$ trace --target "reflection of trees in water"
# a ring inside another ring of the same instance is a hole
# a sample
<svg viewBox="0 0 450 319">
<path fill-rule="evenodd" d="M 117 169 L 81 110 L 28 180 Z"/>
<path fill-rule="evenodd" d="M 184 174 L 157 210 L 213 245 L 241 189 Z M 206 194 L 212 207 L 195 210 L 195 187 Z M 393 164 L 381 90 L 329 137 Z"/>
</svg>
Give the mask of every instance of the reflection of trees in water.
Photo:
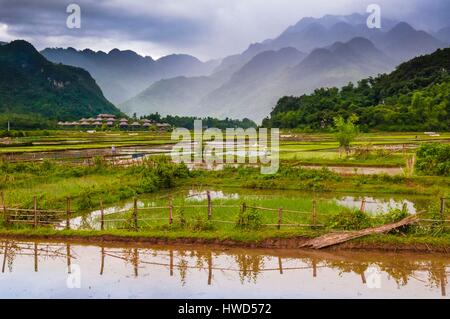
<svg viewBox="0 0 450 319">
<path fill-rule="evenodd" d="M 239 275 L 241 283 L 243 283 L 246 281 L 250 283 L 252 280 L 255 284 L 257 281 L 258 275 L 264 267 L 264 260 L 265 256 L 261 255 L 251 254 L 252 255 L 244 254 L 237 254 L 232 256 L 233 257 L 238 267 L 239 271 Z"/>
<path fill-rule="evenodd" d="M 399 287 L 405 286 L 412 280 L 416 280 L 431 288 L 441 288 L 442 295 L 446 295 L 447 278 L 450 261 L 446 255 L 418 255 L 386 253 L 309 251 L 283 255 L 283 251 L 274 253 L 240 250 L 231 250 L 224 252 L 216 252 L 206 249 L 161 249 L 129 247 L 125 248 L 102 248 L 100 252 L 102 256 L 100 268 L 103 274 L 103 262 L 107 268 L 104 256 L 119 258 L 134 268 L 134 275 L 138 277 L 138 267 L 165 267 L 169 270 L 167 275 L 171 276 L 178 272 L 182 286 L 187 284 L 187 275 L 189 270 L 205 274 L 205 283 L 212 285 L 215 272 L 219 272 L 225 275 L 232 275 L 237 271 L 241 283 L 258 283 L 261 271 L 280 272 L 310 272 L 311 276 L 317 277 L 317 268 L 326 267 L 338 271 L 340 275 L 347 273 L 359 274 L 365 284 L 365 274 L 372 265 L 377 268 L 395 282 Z M 13 264 L 19 255 L 35 259 L 35 271 L 37 271 L 37 257 L 55 259 L 66 258 L 68 266 L 73 255 L 69 244 L 51 244 L 19 242 L 12 240 L 0 242 L 0 259 L 3 271 L 13 271 Z"/>
<path fill-rule="evenodd" d="M 378 255 L 375 258 L 367 258 L 364 260 L 351 260 L 351 257 L 343 258 L 339 260 L 323 259 L 322 262 L 327 266 L 338 270 L 342 273 L 355 273 L 363 276 L 369 266 L 375 266 L 382 272 L 386 273 L 390 278 L 394 280 L 399 287 L 407 285 L 412 278 L 419 281 L 425 281 L 418 277 L 420 273 L 427 273 L 427 279 L 426 283 L 428 287 L 436 288 L 440 286 L 443 290 L 448 283 L 446 269 L 450 263 L 442 259 L 424 260 L 415 260 L 407 257 L 403 258 L 397 258 L 393 256 L 386 256 L 380 260 Z"/>
</svg>

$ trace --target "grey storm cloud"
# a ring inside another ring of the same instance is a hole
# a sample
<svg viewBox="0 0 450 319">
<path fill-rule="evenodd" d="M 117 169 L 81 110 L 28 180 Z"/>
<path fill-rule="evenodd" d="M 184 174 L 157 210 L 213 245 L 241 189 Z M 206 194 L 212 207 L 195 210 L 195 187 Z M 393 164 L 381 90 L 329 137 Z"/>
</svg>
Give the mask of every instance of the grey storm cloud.
<svg viewBox="0 0 450 319">
<path fill-rule="evenodd" d="M 73 35 L 73 30 L 66 28 L 66 20 L 68 16 L 66 9 L 70 3 L 76 3 L 81 7 L 82 15 L 82 29 L 76 30 L 79 36 L 93 36 L 106 37 L 110 35 L 126 35 L 127 38 L 160 42 L 172 42 L 177 43 L 185 41 L 194 41 L 203 26 L 201 21 L 180 17 L 175 17 L 160 16 L 146 12 L 144 13 L 129 9 L 125 0 L 122 7 L 110 5 L 114 1 L 69 1 L 47 0 L 32 1 L 16 0 L 0 0 L 0 21 L 7 24 L 12 34 L 18 36 L 39 35 L 54 36 Z"/>
<path fill-rule="evenodd" d="M 0 0 L 0 41 L 21 38 L 29 40 L 40 49 L 49 46 L 72 46 L 81 49 L 87 47 L 107 51 L 115 47 L 122 49 L 132 49 L 140 53 L 154 56 L 181 52 L 193 54 L 205 58 L 218 57 L 242 51 L 251 43 L 276 36 L 286 28 L 306 16 L 320 17 L 326 14 L 347 14 L 355 12 L 364 13 L 368 4 L 377 3 L 382 7 L 382 13 L 396 20 L 405 20 L 417 27 L 430 30 L 450 24 L 450 0 L 255 0 L 73 0 Z M 69 3 L 76 3 L 81 7 L 82 29 L 67 29 L 66 24 L 67 15 L 66 8 Z"/>
</svg>

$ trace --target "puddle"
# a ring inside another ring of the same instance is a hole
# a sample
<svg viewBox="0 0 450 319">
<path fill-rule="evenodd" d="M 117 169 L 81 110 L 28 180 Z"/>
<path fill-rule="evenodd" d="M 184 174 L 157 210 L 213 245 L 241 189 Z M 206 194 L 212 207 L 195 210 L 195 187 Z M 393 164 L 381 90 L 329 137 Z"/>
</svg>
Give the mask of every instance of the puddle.
<svg viewBox="0 0 450 319">
<path fill-rule="evenodd" d="M 365 211 L 370 213 L 377 214 L 381 214 L 386 213 L 394 209 L 402 209 L 405 203 L 407 211 L 411 214 L 416 214 L 416 209 L 413 202 L 406 200 L 396 200 L 392 199 L 386 200 L 380 200 L 372 197 L 368 197 L 358 198 L 350 196 L 346 196 L 341 199 L 337 199 L 336 201 L 338 204 L 348 208 L 355 209 L 359 209 L 364 199 L 365 203 Z"/>
</svg>

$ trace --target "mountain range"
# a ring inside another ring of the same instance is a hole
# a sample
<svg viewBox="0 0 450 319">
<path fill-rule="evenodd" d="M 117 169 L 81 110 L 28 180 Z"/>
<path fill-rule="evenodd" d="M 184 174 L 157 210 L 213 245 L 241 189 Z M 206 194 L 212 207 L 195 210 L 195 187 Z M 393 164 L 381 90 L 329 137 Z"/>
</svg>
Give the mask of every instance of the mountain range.
<svg viewBox="0 0 450 319">
<path fill-rule="evenodd" d="M 165 56 L 159 59 L 155 60 L 148 56 L 144 57 L 130 50 L 123 50 L 114 49 L 107 53 L 100 51 L 95 52 L 89 49 L 80 51 L 73 48 L 61 49 L 63 48 L 48 48 L 41 51 L 41 54 L 54 63 L 61 63 L 67 65 L 80 67 L 90 72 L 102 89 L 106 97 L 114 103 L 120 103 L 135 96 L 154 82 L 166 78 L 170 78 L 183 75 L 190 76 L 208 75 L 217 65 L 219 61 L 210 61 L 205 63 L 192 56 L 184 54 L 176 54 Z"/>
<path fill-rule="evenodd" d="M 101 90 L 88 72 L 83 69 L 75 67 L 55 64 L 47 60 L 28 42 L 21 40 L 17 40 L 0 46 L 0 113 L 31 114 L 41 115 L 46 118 L 72 120 L 104 113 L 119 115 L 124 114 L 104 97 Z"/>
<path fill-rule="evenodd" d="M 156 111 L 165 114 L 224 116 L 245 117 L 258 121 L 265 117 L 281 96 L 288 95 L 299 95 L 310 92 L 319 87 L 340 86 L 346 83 L 393 70 L 395 66 L 416 56 L 432 52 L 449 44 L 423 31 L 416 30 L 407 23 L 388 20 L 383 22 L 384 29 L 368 29 L 365 23 L 365 17 L 358 14 L 347 16 L 326 16 L 320 19 L 308 18 L 302 19 L 295 25 L 288 28 L 276 38 L 250 45 L 244 52 L 224 58 L 210 76 L 204 77 L 163 79 L 162 83 L 156 82 L 135 97 L 120 105 L 125 112 L 143 114 Z M 446 34 L 444 29 L 440 34 Z"/>
<path fill-rule="evenodd" d="M 383 19 L 381 29 L 369 29 L 366 25 L 366 16 L 359 14 L 343 16 L 327 15 L 321 18 L 304 18 L 294 25 L 290 26 L 277 37 L 252 44 L 242 53 L 211 61 L 203 62 L 190 55 L 170 55 L 156 60 L 142 56 L 132 51 L 114 49 L 107 53 L 100 51 L 53 48 L 44 49 L 41 54 L 51 62 L 82 68 L 89 72 L 106 97 L 126 113 L 142 115 L 151 113 L 242 118 L 246 117 L 259 121 L 268 115 L 280 97 L 287 95 L 300 95 L 311 92 L 320 87 L 340 86 L 368 77 L 391 71 L 399 64 L 416 56 L 433 52 L 437 49 L 447 47 L 450 42 L 450 27 L 429 33 L 415 29 L 407 23 Z"/>
</svg>

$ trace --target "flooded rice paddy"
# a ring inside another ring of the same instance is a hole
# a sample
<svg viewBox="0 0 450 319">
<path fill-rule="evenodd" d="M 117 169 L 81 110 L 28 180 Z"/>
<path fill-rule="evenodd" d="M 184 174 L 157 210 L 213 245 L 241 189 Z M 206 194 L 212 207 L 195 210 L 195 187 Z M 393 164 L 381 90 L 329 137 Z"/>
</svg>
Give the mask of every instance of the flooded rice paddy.
<svg viewBox="0 0 450 319">
<path fill-rule="evenodd" d="M 389 196 L 371 195 L 363 196 L 356 194 L 323 193 L 319 194 L 285 190 L 281 191 L 271 190 L 249 190 L 229 188 L 225 189 L 210 189 L 209 192 L 213 205 L 219 205 L 230 206 L 227 212 L 223 212 L 220 216 L 229 215 L 231 221 L 239 209 L 239 205 L 244 202 L 275 209 L 279 207 L 296 210 L 310 211 L 313 198 L 318 204 L 318 214 L 324 216 L 330 212 L 338 211 L 342 208 L 355 209 L 360 209 L 364 201 L 364 210 L 372 215 L 384 214 L 394 209 L 406 209 L 411 215 L 426 208 L 434 199 L 422 196 Z M 138 209 L 148 210 L 156 207 L 166 207 L 171 197 L 177 205 L 196 205 L 207 204 L 207 189 L 194 189 L 188 188 L 174 191 L 140 196 L 137 202 Z M 70 220 L 71 229 L 100 229 L 100 222 L 101 210 L 97 209 L 80 216 L 75 217 Z M 134 206 L 134 200 L 130 199 L 109 207 L 105 207 L 103 212 L 105 216 L 125 214 L 132 211 Z M 167 215 L 163 208 L 161 212 L 154 210 L 155 214 Z M 65 221 L 60 224 L 61 229 L 66 226 Z M 236 205 L 236 209 L 230 207 Z M 198 207 L 197 211 L 203 209 Z M 191 211 L 186 208 L 186 212 Z"/>
</svg>

